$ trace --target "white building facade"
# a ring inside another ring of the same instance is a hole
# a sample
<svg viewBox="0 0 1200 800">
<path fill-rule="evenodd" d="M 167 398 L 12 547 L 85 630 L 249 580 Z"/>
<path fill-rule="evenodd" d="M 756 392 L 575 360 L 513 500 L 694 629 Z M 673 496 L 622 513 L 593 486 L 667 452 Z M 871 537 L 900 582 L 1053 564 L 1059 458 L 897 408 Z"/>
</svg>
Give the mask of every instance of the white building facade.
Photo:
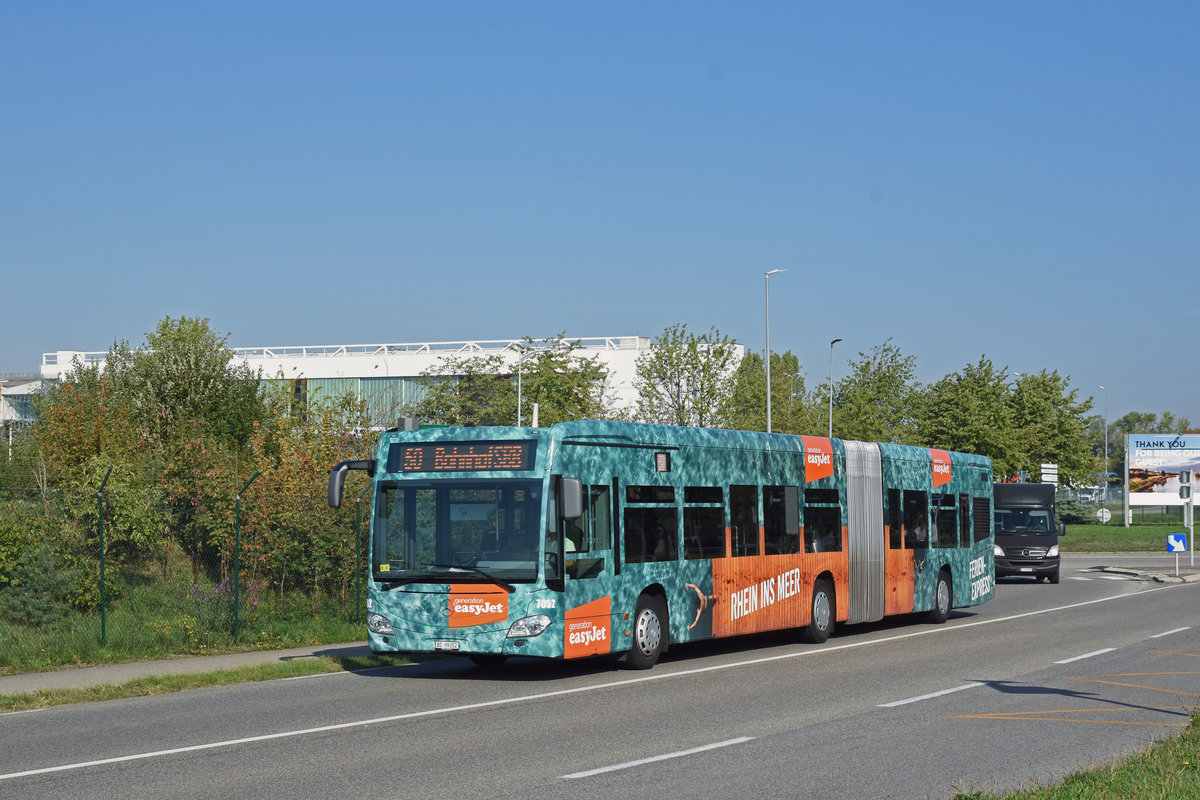
<svg viewBox="0 0 1200 800">
<path fill-rule="evenodd" d="M 425 392 L 418 379 L 423 373 L 439 366 L 443 359 L 499 354 L 511 367 L 513 375 L 519 372 L 518 357 L 531 346 L 527 339 L 471 341 L 230 348 L 235 359 L 260 372 L 265 380 L 296 381 L 307 397 L 317 392 L 326 397 L 350 394 L 365 403 L 375 424 L 388 425 L 395 423 L 396 411 L 419 401 Z M 632 408 L 638 399 L 635 384 L 637 359 L 651 351 L 652 341 L 645 336 L 564 338 L 566 342 L 579 342 L 573 354 L 578 358 L 597 360 L 609 370 L 607 393 L 619 407 Z M 59 351 L 43 355 L 40 378 L 46 383 L 58 380 L 78 363 L 86 365 L 104 362 L 108 352 Z M 532 341 L 532 347 L 554 346 L 556 338 Z M 738 345 L 739 359 L 743 349 Z"/>
</svg>

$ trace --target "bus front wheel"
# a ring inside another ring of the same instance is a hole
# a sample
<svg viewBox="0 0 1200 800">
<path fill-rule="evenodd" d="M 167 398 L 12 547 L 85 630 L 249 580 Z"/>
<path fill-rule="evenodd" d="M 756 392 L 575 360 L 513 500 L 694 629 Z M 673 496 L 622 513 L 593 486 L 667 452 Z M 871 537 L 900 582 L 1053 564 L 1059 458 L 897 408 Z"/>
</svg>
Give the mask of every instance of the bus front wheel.
<svg viewBox="0 0 1200 800">
<path fill-rule="evenodd" d="M 804 642 L 816 644 L 824 643 L 834 631 L 835 625 L 835 603 L 833 589 L 829 582 L 823 578 L 814 583 L 811 605 L 810 623 L 800 630 L 800 639 Z"/>
<path fill-rule="evenodd" d="M 632 646 L 626 657 L 626 663 L 634 669 L 649 669 L 657 662 L 664 648 L 664 643 L 667 632 L 667 625 L 665 608 L 661 599 L 652 595 L 644 594 L 639 597 L 634 616 L 632 630 Z"/>
</svg>

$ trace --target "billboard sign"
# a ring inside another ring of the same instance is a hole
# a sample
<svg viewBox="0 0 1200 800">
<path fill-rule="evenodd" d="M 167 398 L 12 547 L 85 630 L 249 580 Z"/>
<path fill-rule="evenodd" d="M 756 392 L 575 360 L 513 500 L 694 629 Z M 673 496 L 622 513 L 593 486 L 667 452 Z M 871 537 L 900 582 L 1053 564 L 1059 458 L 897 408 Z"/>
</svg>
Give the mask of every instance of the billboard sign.
<svg viewBox="0 0 1200 800">
<path fill-rule="evenodd" d="M 1180 472 L 1200 470 L 1200 435 L 1150 434 L 1132 434 L 1127 436 L 1127 494 L 1130 506 L 1147 505 L 1163 506 L 1182 505 L 1186 502 L 1180 496 Z"/>
</svg>

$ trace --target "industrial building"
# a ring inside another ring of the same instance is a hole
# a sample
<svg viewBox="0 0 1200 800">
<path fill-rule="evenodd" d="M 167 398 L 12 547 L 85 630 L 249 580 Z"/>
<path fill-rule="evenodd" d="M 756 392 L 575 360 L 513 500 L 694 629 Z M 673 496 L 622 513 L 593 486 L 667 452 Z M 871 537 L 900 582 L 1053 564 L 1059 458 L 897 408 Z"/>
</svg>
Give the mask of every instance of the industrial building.
<svg viewBox="0 0 1200 800">
<path fill-rule="evenodd" d="M 425 389 L 417 380 L 423 373 L 437 367 L 442 359 L 499 354 L 511 366 L 513 375 L 520 375 L 520 357 L 531 346 L 528 339 L 471 341 L 230 348 L 234 359 L 261 373 L 264 380 L 291 382 L 299 396 L 308 397 L 318 392 L 327 397 L 350 394 L 364 402 L 375 425 L 393 425 L 398 410 L 421 400 Z M 637 359 L 651 349 L 652 341 L 643 336 L 572 338 L 565 336 L 565 341 L 578 342 L 575 357 L 599 360 L 609 371 L 608 394 L 622 407 L 631 407 L 637 402 L 635 383 Z M 108 352 L 60 351 L 43 354 L 39 381 L 33 381 L 32 391 L 58 380 L 78 363 L 86 365 L 104 362 Z M 16 422 L 32 420 L 32 404 L 20 407 L 21 417 L 14 417 Z M 554 345 L 556 338 L 532 341 L 534 347 Z"/>
</svg>

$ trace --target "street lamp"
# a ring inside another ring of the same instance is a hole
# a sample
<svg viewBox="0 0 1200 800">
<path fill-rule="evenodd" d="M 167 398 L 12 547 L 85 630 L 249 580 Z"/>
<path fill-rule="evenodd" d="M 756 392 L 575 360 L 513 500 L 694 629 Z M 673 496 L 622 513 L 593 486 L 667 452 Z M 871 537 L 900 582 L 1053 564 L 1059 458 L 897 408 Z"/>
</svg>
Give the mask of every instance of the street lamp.
<svg viewBox="0 0 1200 800">
<path fill-rule="evenodd" d="M 1108 443 L 1107 404 L 1107 387 L 1102 385 L 1097 387 L 1104 391 L 1104 470 L 1102 496 L 1102 502 L 1105 508 L 1107 508 L 1107 491 L 1109 466 Z"/>
<path fill-rule="evenodd" d="M 843 338 L 836 338 L 830 341 L 829 376 L 829 410 L 828 433 L 828 437 L 832 439 L 832 400 L 833 382 L 832 378 L 833 372 L 833 350 L 836 343 L 843 341 Z"/>
<path fill-rule="evenodd" d="M 521 367 L 524 361 L 535 354 L 535 350 L 529 350 L 519 356 L 517 361 L 518 373 L 518 389 L 517 412 L 517 428 L 521 427 L 522 423 L 522 371 Z"/>
<path fill-rule="evenodd" d="M 779 268 L 764 273 L 765 287 L 765 311 L 766 333 L 766 354 L 765 358 L 766 370 L 766 432 L 772 432 L 771 393 L 771 374 L 770 357 L 771 353 L 770 342 L 769 301 L 769 276 L 784 272 L 789 268 Z"/>
</svg>

